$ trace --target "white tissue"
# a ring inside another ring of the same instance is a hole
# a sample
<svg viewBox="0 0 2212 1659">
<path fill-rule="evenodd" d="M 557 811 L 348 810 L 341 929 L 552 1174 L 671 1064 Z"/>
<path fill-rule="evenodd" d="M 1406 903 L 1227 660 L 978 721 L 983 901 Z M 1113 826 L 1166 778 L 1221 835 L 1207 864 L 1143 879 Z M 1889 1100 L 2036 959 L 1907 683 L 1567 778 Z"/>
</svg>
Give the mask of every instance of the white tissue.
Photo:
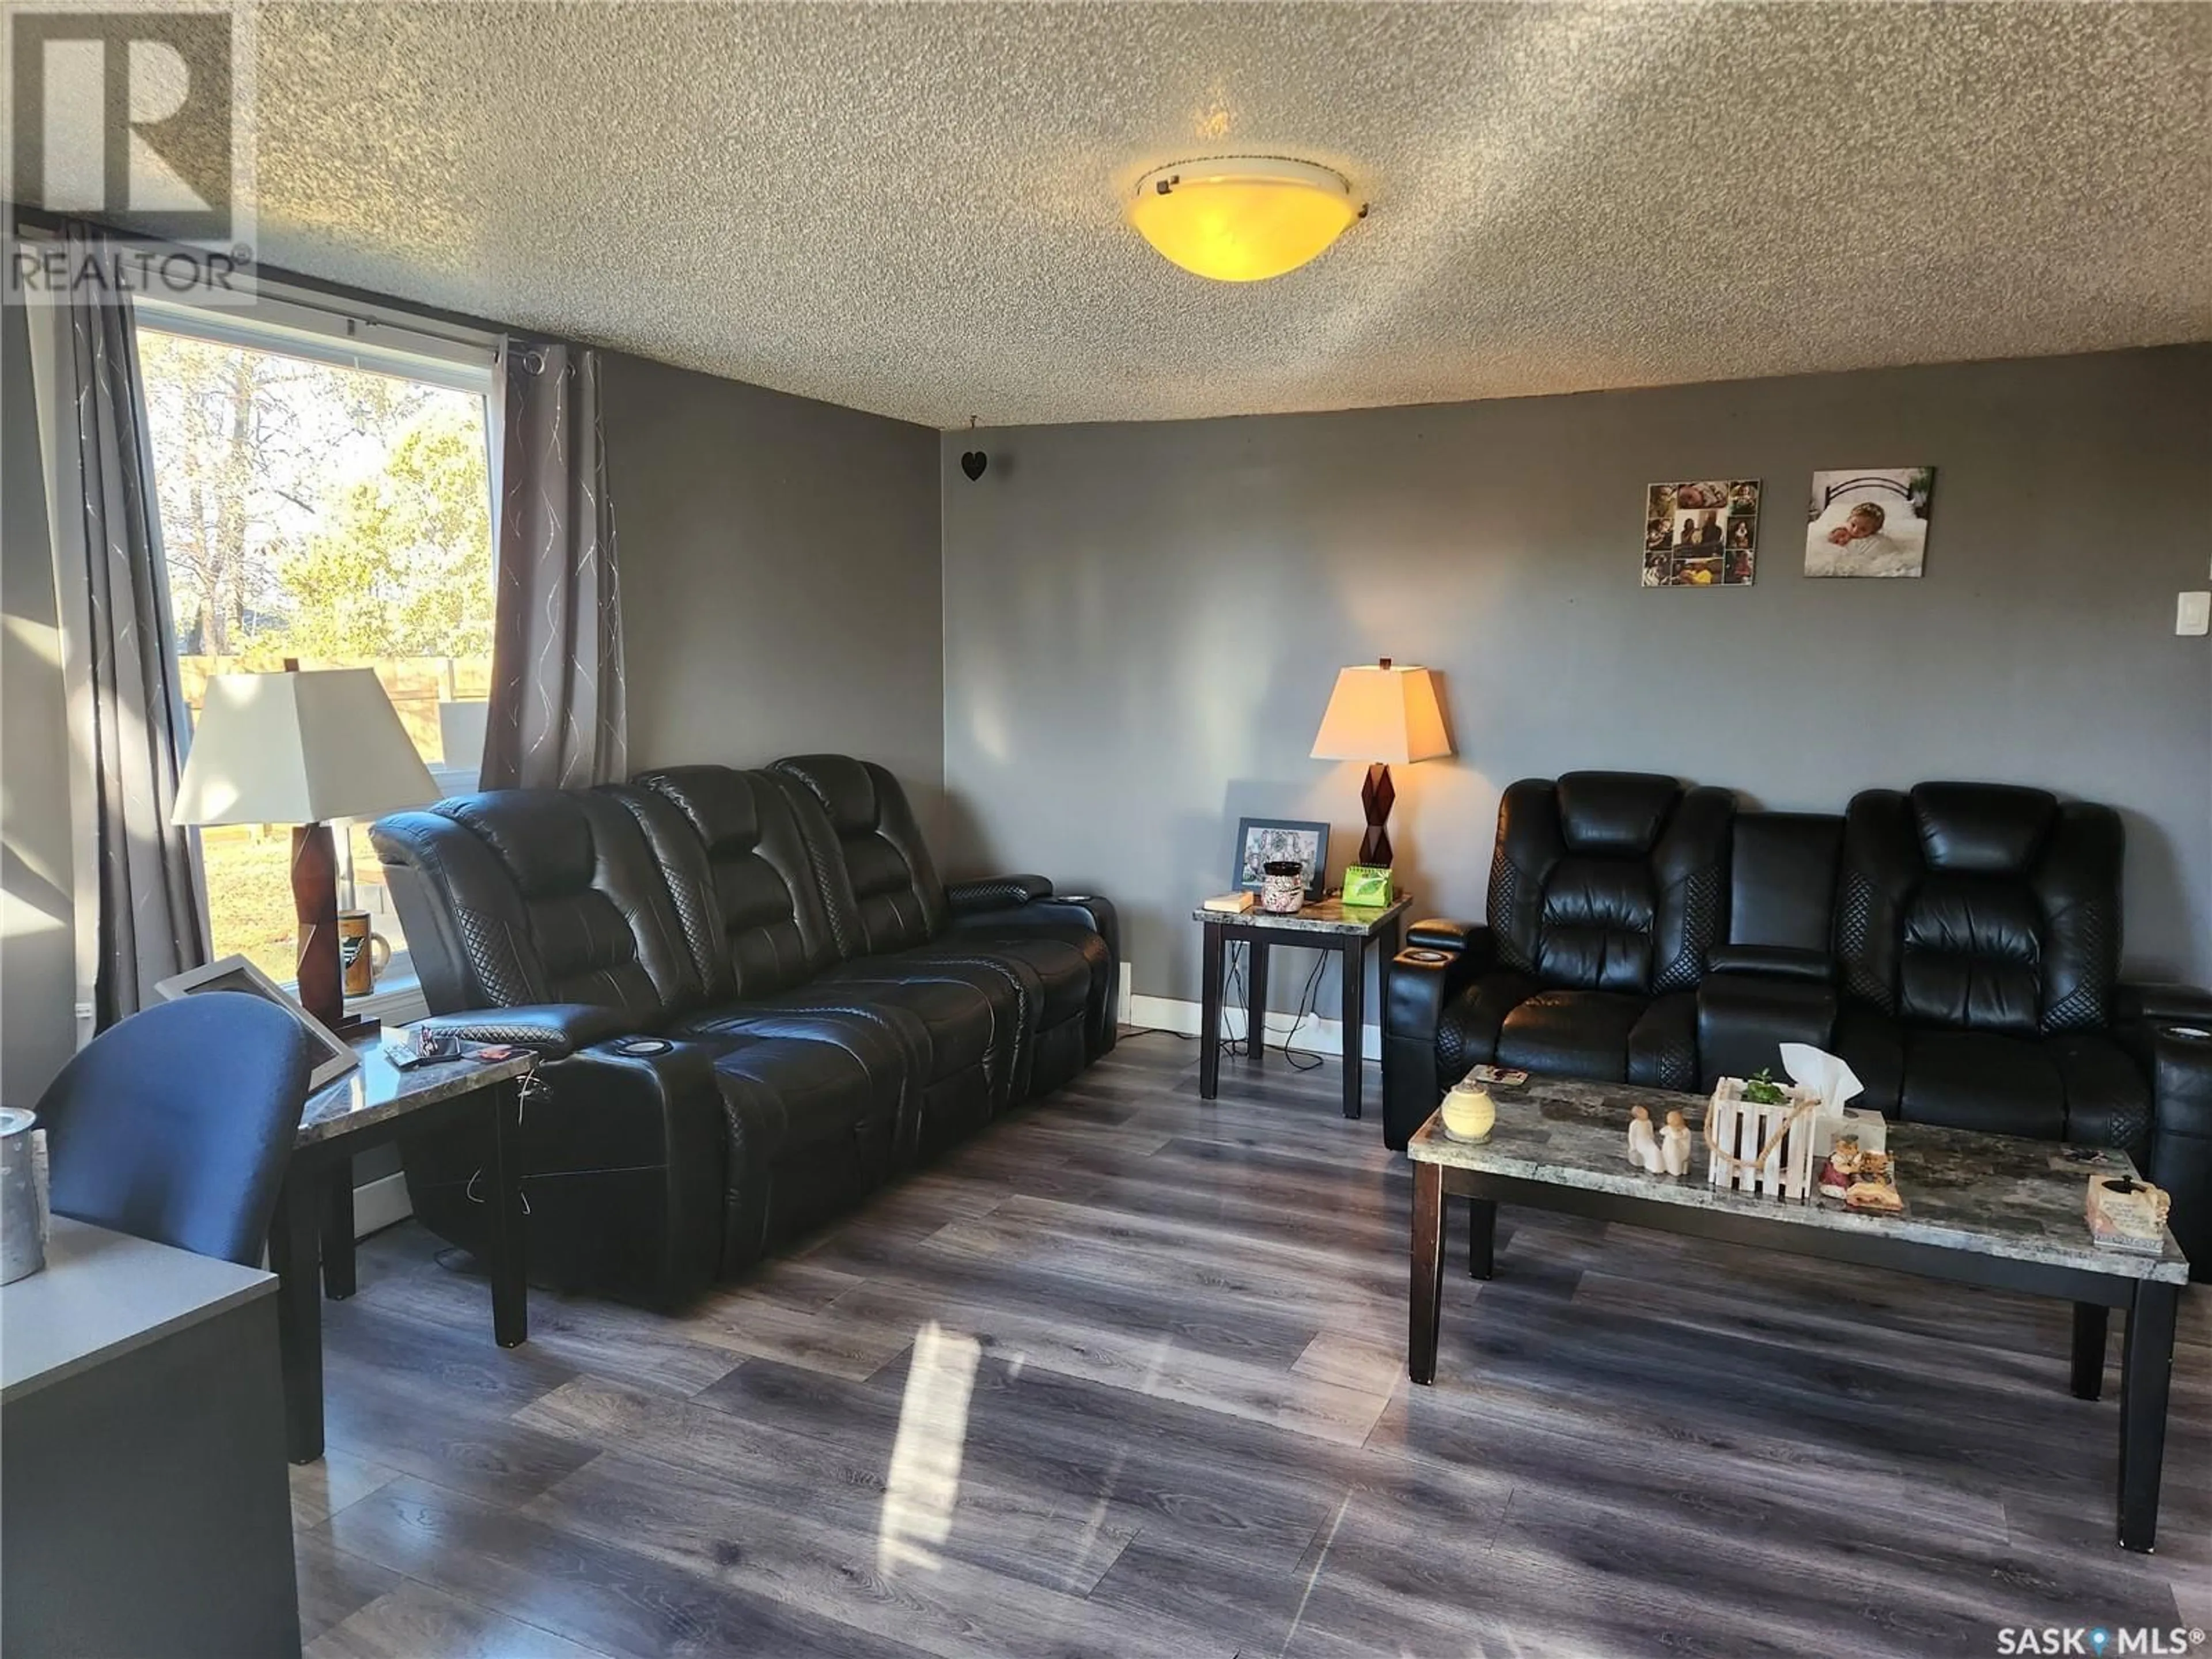
<svg viewBox="0 0 2212 1659">
<path fill-rule="evenodd" d="M 1781 1043 L 1780 1056 L 1788 1076 L 1796 1083 L 1820 1095 L 1824 1113 L 1835 1113 L 1851 1099 L 1863 1091 L 1863 1085 L 1850 1067 L 1838 1057 L 1808 1044 Z"/>
</svg>

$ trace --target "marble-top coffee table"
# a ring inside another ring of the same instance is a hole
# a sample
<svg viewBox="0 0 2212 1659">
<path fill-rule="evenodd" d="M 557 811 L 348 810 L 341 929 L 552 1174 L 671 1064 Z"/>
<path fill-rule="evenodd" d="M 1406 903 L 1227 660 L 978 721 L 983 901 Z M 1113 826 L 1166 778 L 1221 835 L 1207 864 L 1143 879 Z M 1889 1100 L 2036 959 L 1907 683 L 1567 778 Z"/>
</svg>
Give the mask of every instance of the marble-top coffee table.
<svg viewBox="0 0 2212 1659">
<path fill-rule="evenodd" d="M 1711 1187 L 1701 1140 L 1686 1177 L 1645 1174 L 1626 1158 L 1626 1133 L 1633 1105 L 1645 1105 L 1655 1124 L 1679 1109 L 1694 1130 L 1703 1127 L 1703 1097 L 1626 1085 L 1538 1078 L 1516 1088 L 1496 1087 L 1497 1126 L 1483 1143 L 1453 1141 L 1433 1115 L 1407 1147 L 1415 1167 L 1408 1374 L 1416 1384 L 1434 1381 L 1441 1306 L 1443 1206 L 1447 1193 L 1472 1200 L 1471 1276 L 1492 1276 L 1496 1206 L 1501 1202 L 2069 1301 L 2075 1304 L 2072 1385 L 2080 1398 L 2096 1399 L 2101 1388 L 2108 1310 L 2126 1310 L 2120 1418 L 2119 1540 L 2126 1549 L 2148 1552 L 2154 1540 L 2177 1306 L 2190 1267 L 2169 1231 L 2160 1256 L 2129 1255 L 2093 1244 L 2084 1215 L 2087 1169 L 2052 1167 L 2069 1149 L 2053 1143 L 1902 1122 L 1887 1128 L 1905 1211 L 1892 1216 L 1854 1212 L 1829 1199 L 1796 1202 Z M 2135 1172 L 2121 1154 L 2108 1154 L 2129 1175 Z"/>
</svg>

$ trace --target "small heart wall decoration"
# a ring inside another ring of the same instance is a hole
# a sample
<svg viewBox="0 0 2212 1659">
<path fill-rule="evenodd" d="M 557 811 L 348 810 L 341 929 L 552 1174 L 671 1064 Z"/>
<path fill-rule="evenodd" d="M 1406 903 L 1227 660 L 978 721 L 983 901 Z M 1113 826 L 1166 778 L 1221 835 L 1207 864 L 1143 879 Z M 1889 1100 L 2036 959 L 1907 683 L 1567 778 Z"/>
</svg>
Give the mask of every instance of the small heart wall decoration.
<svg viewBox="0 0 2212 1659">
<path fill-rule="evenodd" d="M 963 453 L 960 459 L 960 468 L 971 481 L 980 480 L 988 465 L 988 459 L 986 453 L 980 451 L 969 451 Z"/>
</svg>

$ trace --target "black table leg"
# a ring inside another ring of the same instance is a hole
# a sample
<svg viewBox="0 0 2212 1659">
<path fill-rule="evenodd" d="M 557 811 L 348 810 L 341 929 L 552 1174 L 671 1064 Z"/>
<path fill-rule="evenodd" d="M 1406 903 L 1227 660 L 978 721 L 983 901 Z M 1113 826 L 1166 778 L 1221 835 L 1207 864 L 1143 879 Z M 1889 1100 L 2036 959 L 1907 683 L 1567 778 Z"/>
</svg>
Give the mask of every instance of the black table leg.
<svg viewBox="0 0 2212 1659">
<path fill-rule="evenodd" d="M 2074 1304 L 2071 1361 L 2071 1391 L 2076 1398 L 2094 1401 L 2100 1397 L 2106 1352 L 2109 1310 L 2101 1304 L 2077 1303 Z"/>
<path fill-rule="evenodd" d="M 2127 1318 L 2123 1345 L 2118 1539 L 2124 1549 L 2149 1553 L 2154 1547 L 2159 1509 L 2163 1451 L 2179 1290 L 2169 1283 L 2138 1281 Z"/>
<path fill-rule="evenodd" d="M 1497 1206 L 1494 1200 L 1474 1197 L 1469 1202 L 1470 1219 L 1468 1273 L 1471 1279 L 1487 1280 L 1493 1277 L 1495 1232 Z"/>
<path fill-rule="evenodd" d="M 1440 1322 L 1443 1231 L 1443 1174 L 1441 1166 L 1425 1162 L 1413 1164 L 1414 1188 L 1412 1225 L 1408 1376 L 1413 1383 L 1426 1385 L 1434 1382 Z"/>
<path fill-rule="evenodd" d="M 1343 1078 L 1343 1115 L 1349 1120 L 1361 1118 L 1364 1049 L 1364 935 L 1346 936 L 1340 945 L 1340 991 L 1341 1058 Z"/>
<path fill-rule="evenodd" d="M 1223 992 L 1223 927 L 1214 924 L 1201 924 L 1201 1014 L 1200 1038 L 1200 1095 L 1202 1099 L 1215 1099 L 1218 1091 Z"/>
<path fill-rule="evenodd" d="M 502 1347 L 514 1347 L 527 1340 L 526 1274 L 523 1198 L 520 1186 L 520 1120 L 521 1093 L 519 1082 L 508 1081 L 490 1090 L 491 1139 L 489 1200 L 493 1206 L 490 1271 L 495 1341 Z"/>
<path fill-rule="evenodd" d="M 287 1456 L 295 1464 L 313 1462 L 322 1455 L 324 1447 L 322 1377 L 318 1273 L 319 1203 L 325 1176 L 313 1172 L 289 1176 L 281 1186 L 270 1240 L 270 1263 L 278 1278 L 279 1346 L 284 1404 Z"/>
<path fill-rule="evenodd" d="M 1377 989 L 1378 1024 L 1387 1021 L 1389 1005 L 1388 987 L 1393 962 L 1401 947 L 1402 930 L 1399 915 L 1394 915 L 1381 925 L 1375 936 L 1377 943 Z"/>
<path fill-rule="evenodd" d="M 1266 1044 L 1269 957 L 1269 944 L 1255 939 L 1247 942 L 1246 1056 L 1249 1065 L 1256 1069 L 1261 1065 Z"/>
<path fill-rule="evenodd" d="M 331 1300 L 344 1300 L 354 1295 L 356 1286 L 355 1255 L 355 1219 L 352 1159 L 342 1157 L 322 1179 L 323 1189 L 321 1267 L 324 1294 Z"/>
</svg>

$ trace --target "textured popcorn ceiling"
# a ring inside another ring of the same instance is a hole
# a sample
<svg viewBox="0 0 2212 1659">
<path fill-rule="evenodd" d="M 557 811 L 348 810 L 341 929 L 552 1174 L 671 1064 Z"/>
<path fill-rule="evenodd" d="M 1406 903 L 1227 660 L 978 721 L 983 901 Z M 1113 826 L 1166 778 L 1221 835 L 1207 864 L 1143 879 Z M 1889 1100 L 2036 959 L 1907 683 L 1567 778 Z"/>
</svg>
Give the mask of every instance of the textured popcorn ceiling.
<svg viewBox="0 0 2212 1659">
<path fill-rule="evenodd" d="M 1198 416 L 1445 400 L 2133 345 L 2212 337 L 2212 7 L 2100 5 L 789 5 L 280 3 L 258 10 L 260 235 L 270 263 L 937 426 Z M 1121 194 L 1151 165 L 1206 150 L 1293 154 L 1340 167 L 1366 193 L 1373 212 L 1316 264 L 1267 284 L 1213 285 L 1162 261 L 1121 221 Z"/>
</svg>

